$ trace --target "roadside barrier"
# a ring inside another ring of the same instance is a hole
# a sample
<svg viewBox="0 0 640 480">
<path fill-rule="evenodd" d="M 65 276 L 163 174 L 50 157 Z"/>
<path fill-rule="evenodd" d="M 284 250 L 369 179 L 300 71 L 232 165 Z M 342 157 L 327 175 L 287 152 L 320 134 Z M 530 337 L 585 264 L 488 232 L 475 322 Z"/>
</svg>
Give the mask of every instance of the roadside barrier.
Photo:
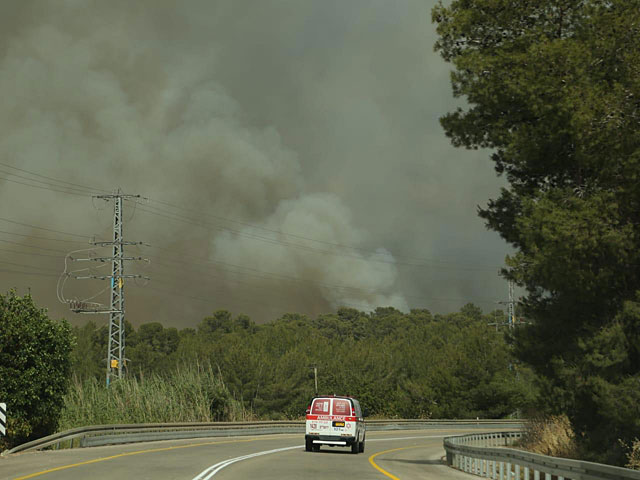
<svg viewBox="0 0 640 480">
<path fill-rule="evenodd" d="M 552 457 L 509 448 L 505 448 L 513 445 L 523 436 L 522 432 L 511 431 L 471 434 L 444 438 L 447 464 L 462 471 L 479 476 L 496 480 L 613 480 L 640 479 L 640 471 L 583 461 Z"/>
<path fill-rule="evenodd" d="M 3 455 L 34 450 L 85 447 L 162 440 L 249 435 L 296 433 L 304 434 L 306 423 L 302 420 L 289 421 L 227 422 L 199 423 L 136 424 L 120 425 L 102 425 L 81 427 L 61 432 L 17 446 L 2 453 Z M 450 428 L 517 428 L 521 426 L 521 421 L 515 420 L 433 420 L 411 419 L 394 419 L 374 420 L 366 420 L 367 431 L 396 430 L 404 430 L 445 427 Z"/>
</svg>

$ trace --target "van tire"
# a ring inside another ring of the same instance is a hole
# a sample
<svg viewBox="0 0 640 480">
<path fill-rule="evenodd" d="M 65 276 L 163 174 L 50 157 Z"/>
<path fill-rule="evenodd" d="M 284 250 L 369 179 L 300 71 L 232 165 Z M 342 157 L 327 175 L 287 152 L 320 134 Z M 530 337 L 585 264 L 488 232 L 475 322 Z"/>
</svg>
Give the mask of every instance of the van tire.
<svg viewBox="0 0 640 480">
<path fill-rule="evenodd" d="M 319 452 L 320 448 L 320 445 L 313 444 L 312 447 L 312 451 L 315 452 Z"/>
<path fill-rule="evenodd" d="M 356 454 L 359 453 L 360 449 L 359 444 L 356 440 L 351 446 L 351 452 L 352 454 Z"/>
<path fill-rule="evenodd" d="M 312 440 L 306 440 L 305 443 L 305 449 L 307 452 L 311 452 L 312 450 L 313 445 Z"/>
<path fill-rule="evenodd" d="M 359 451 L 360 453 L 364 453 L 365 447 L 365 438 L 363 438 L 362 442 L 359 443 Z"/>
</svg>

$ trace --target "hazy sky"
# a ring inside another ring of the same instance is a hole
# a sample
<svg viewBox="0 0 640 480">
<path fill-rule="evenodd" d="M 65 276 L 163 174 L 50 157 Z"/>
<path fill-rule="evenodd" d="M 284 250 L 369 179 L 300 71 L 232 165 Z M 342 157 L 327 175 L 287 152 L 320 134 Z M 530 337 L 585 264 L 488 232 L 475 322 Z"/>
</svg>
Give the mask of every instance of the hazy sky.
<svg viewBox="0 0 640 480">
<path fill-rule="evenodd" d="M 195 326 L 204 316 L 220 308 L 247 314 L 261 322 L 290 311 L 316 316 L 346 305 L 365 310 L 390 305 L 400 309 L 427 308 L 436 313 L 451 312 L 470 300 L 488 311 L 506 299 L 507 283 L 497 275 L 509 247 L 494 233 L 487 231 L 475 212 L 505 183 L 496 176 L 487 152 L 453 149 L 437 120 L 461 102 L 452 98 L 448 66 L 433 50 L 436 30 L 429 19 L 433 1 L 346 0 L 103 1 L 70 0 L 5 2 L 0 3 L 0 204 L 0 291 L 30 289 L 38 303 L 78 324 L 90 317 L 74 314 L 55 298 L 66 251 L 91 248 L 90 238 L 108 240 L 112 236 L 113 204 L 91 198 L 90 192 L 103 193 L 118 189 L 150 199 L 124 203 L 124 240 L 142 241 L 152 246 L 128 247 L 127 254 L 149 258 L 150 262 L 126 262 L 126 272 L 152 276 L 151 282 L 126 280 L 127 319 L 136 325 L 153 320 L 178 327 Z M 64 299 L 88 298 L 109 286 L 105 280 L 69 280 L 64 284 Z M 109 263 L 67 261 L 69 269 L 93 268 L 78 274 L 109 274 Z M 110 256 L 109 248 L 71 254 L 74 258 Z M 93 301 L 109 303 L 108 290 Z M 106 322 L 104 314 L 91 319 Z"/>
</svg>

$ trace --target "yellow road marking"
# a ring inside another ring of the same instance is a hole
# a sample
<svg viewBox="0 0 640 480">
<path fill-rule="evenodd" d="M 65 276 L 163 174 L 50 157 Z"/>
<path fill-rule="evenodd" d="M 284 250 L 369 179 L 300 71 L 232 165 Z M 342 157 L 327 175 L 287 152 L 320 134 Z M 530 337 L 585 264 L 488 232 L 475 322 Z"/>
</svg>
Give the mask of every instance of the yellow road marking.
<svg viewBox="0 0 640 480">
<path fill-rule="evenodd" d="M 131 456 L 140 454 L 167 451 L 179 449 L 188 448 L 218 444 L 243 443 L 259 440 L 258 438 L 240 440 L 206 442 L 202 443 L 182 445 L 137 451 L 119 454 L 107 457 L 103 457 L 90 460 L 73 464 L 66 465 L 19 477 L 14 478 L 14 480 L 24 480 L 50 473 L 71 468 L 100 462 L 128 456 Z"/>
<path fill-rule="evenodd" d="M 374 458 L 380 455 L 391 452 L 420 447 L 421 445 L 416 446 L 403 447 L 387 450 L 371 455 L 368 460 L 374 468 L 380 472 L 384 475 L 394 480 L 400 480 L 399 478 L 383 469 L 375 463 Z"/>
</svg>

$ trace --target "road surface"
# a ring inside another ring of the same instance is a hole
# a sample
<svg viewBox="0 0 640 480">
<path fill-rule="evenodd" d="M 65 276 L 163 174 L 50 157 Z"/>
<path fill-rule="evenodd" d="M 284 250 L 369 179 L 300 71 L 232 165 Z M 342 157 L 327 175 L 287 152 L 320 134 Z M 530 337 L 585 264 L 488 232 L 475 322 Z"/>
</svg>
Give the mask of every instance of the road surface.
<svg viewBox="0 0 640 480">
<path fill-rule="evenodd" d="M 428 428 L 423 430 L 367 432 L 365 453 L 354 455 L 348 449 L 324 447 L 318 453 L 304 452 L 304 434 L 270 435 L 154 442 L 79 449 L 22 453 L 0 458 L 0 480 L 24 480 L 33 478 L 39 480 L 132 480 L 237 480 L 241 479 L 280 480 L 307 480 L 339 478 L 364 480 L 469 479 L 474 477 L 448 468 L 442 461 L 444 454 L 442 440 L 444 436 L 466 433 L 463 429 Z"/>
</svg>

